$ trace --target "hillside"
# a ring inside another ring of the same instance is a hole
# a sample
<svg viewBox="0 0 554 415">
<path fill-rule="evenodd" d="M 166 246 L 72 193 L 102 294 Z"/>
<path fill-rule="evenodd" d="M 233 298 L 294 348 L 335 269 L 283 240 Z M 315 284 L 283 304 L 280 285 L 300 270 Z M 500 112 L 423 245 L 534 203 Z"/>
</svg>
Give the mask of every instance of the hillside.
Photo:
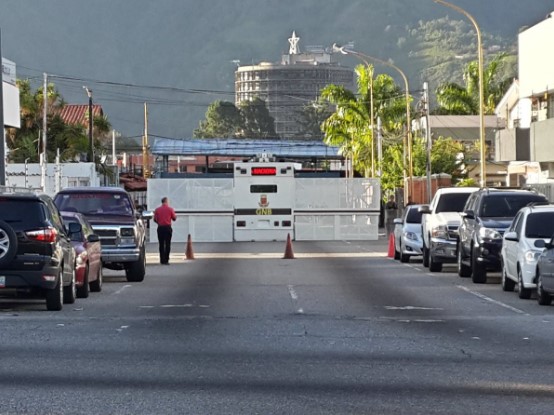
<svg viewBox="0 0 554 415">
<path fill-rule="evenodd" d="M 464 62 L 475 57 L 475 37 L 472 26 L 454 11 L 429 0 L 300 0 L 202 0 L 132 0 L 96 0 L 92 2 L 69 0 L 3 0 L 0 15 L 3 55 L 17 64 L 18 76 L 35 79 L 38 85 L 44 72 L 59 76 L 50 78 L 68 102 L 86 103 L 87 99 L 82 87 L 86 85 L 93 90 L 93 99 L 102 105 L 113 126 L 127 136 L 141 135 L 143 128 L 143 102 L 149 102 L 149 132 L 153 135 L 172 137 L 190 137 L 210 102 L 216 99 L 233 100 L 235 61 L 245 64 L 261 61 L 278 61 L 282 53 L 288 50 L 288 38 L 294 29 L 300 37 L 300 46 L 354 43 L 357 50 L 385 59 L 391 59 L 408 74 L 412 90 L 419 90 L 421 82 L 428 79 L 431 85 L 445 79 L 458 80 Z M 545 0 L 522 2 L 518 0 L 456 0 L 457 4 L 472 14 L 480 24 L 489 51 L 509 49 L 513 50 L 520 27 L 538 22 L 554 7 Z M 354 65 L 356 61 L 346 56 L 344 63 Z"/>
</svg>

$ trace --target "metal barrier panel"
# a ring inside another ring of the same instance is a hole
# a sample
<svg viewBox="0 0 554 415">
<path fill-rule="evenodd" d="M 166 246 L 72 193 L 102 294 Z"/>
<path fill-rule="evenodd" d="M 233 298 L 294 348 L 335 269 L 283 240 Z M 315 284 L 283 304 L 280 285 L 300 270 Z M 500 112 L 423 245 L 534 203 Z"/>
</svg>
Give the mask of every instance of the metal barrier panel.
<svg viewBox="0 0 554 415">
<path fill-rule="evenodd" d="M 378 179 L 356 178 L 352 179 L 340 178 L 298 178 L 294 180 L 294 199 L 291 207 L 294 217 L 294 227 L 290 236 L 297 240 L 377 240 L 380 208 L 380 183 Z M 208 178 L 196 179 L 186 178 L 184 179 L 149 179 L 147 201 L 149 210 L 153 210 L 160 205 L 162 197 L 167 196 L 172 207 L 176 210 L 178 218 L 174 225 L 173 242 L 186 242 L 189 233 L 194 241 L 207 242 L 229 242 L 234 240 L 234 184 L 231 178 Z M 150 231 L 150 241 L 157 242 L 157 226 L 151 222 Z M 264 236 L 261 229 L 260 237 Z"/>
<path fill-rule="evenodd" d="M 296 178 L 295 206 L 294 207 L 296 211 L 312 210 L 316 209 L 331 210 L 339 210 L 343 209 L 352 210 L 361 210 L 380 211 L 380 179 L 356 178 Z"/>
<path fill-rule="evenodd" d="M 233 178 L 211 178 L 188 179 L 149 179 L 147 201 L 149 210 L 153 210 L 161 204 L 161 198 L 167 196 L 171 205 L 177 213 L 177 219 L 173 226 L 173 242 L 186 242 L 189 234 L 194 241 L 203 242 L 229 242 L 233 240 Z M 157 225 L 151 221 L 150 228 L 150 241 L 157 242 Z"/>
</svg>

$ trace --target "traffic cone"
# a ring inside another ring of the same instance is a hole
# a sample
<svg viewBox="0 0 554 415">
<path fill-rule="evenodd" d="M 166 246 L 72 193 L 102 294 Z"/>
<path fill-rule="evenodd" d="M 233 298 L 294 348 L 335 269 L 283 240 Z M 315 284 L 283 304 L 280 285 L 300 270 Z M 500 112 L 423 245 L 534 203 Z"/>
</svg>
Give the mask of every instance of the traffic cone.
<svg viewBox="0 0 554 415">
<path fill-rule="evenodd" d="M 388 253 L 388 257 L 390 258 L 394 258 L 395 248 L 395 240 L 394 235 L 392 232 L 389 237 Z"/>
<path fill-rule="evenodd" d="M 290 232 L 287 237 L 287 240 L 286 247 L 283 259 L 294 259 L 294 254 L 293 252 L 290 234 Z"/>
<path fill-rule="evenodd" d="M 190 259 L 189 260 L 195 259 L 194 257 L 194 253 L 192 247 L 192 243 L 191 236 L 189 233 L 188 236 L 186 249 L 185 256 L 186 254 L 186 259 Z"/>
</svg>

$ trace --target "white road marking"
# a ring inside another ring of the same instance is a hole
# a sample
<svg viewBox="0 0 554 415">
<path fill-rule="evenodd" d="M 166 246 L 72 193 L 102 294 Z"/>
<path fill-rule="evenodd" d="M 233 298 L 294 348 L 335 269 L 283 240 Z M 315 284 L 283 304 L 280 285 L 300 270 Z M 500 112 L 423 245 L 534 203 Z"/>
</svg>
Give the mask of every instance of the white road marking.
<svg viewBox="0 0 554 415">
<path fill-rule="evenodd" d="M 293 285 L 288 285 L 288 288 L 291 298 L 296 301 L 298 298 L 298 296 L 295 290 Z"/>
<path fill-rule="evenodd" d="M 476 296 L 484 300 L 489 302 L 507 309 L 516 313 L 521 314 L 528 315 L 527 313 L 519 309 L 499 301 L 493 299 L 481 293 L 477 292 L 471 290 L 466 287 L 459 285 L 456 286 L 456 287 Z"/>
<path fill-rule="evenodd" d="M 126 329 L 130 327 L 131 326 L 125 325 L 123 326 L 122 326 L 118 329 L 116 329 L 116 331 L 121 332 Z"/>
<path fill-rule="evenodd" d="M 434 310 L 441 311 L 444 309 L 440 308 L 421 307 L 413 306 L 385 306 L 385 309 L 390 310 Z"/>
<path fill-rule="evenodd" d="M 113 295 L 118 295 L 128 288 L 132 287 L 133 286 L 128 284 L 126 285 L 125 285 L 121 288 L 115 292 L 114 293 Z"/>
</svg>

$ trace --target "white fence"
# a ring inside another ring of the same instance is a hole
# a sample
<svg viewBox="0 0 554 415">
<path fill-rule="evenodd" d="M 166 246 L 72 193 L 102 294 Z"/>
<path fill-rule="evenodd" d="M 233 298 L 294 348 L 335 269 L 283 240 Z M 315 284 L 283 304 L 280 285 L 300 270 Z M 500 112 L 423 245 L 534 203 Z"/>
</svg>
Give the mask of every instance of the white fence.
<svg viewBox="0 0 554 415">
<path fill-rule="evenodd" d="M 294 206 L 290 206 L 294 215 L 294 226 L 292 238 L 296 240 L 377 240 L 380 205 L 380 185 L 378 179 L 352 178 L 296 178 L 291 182 L 294 187 Z M 148 179 L 148 187 L 147 202 L 149 209 L 154 210 L 161 202 L 161 198 L 167 196 L 172 207 L 176 210 L 177 220 L 174 225 L 173 242 L 185 242 L 189 234 L 196 242 L 230 242 L 234 240 L 233 230 L 234 216 L 234 182 L 232 178 L 207 178 Z M 155 224 L 150 230 L 150 241 L 157 240 Z"/>
</svg>

